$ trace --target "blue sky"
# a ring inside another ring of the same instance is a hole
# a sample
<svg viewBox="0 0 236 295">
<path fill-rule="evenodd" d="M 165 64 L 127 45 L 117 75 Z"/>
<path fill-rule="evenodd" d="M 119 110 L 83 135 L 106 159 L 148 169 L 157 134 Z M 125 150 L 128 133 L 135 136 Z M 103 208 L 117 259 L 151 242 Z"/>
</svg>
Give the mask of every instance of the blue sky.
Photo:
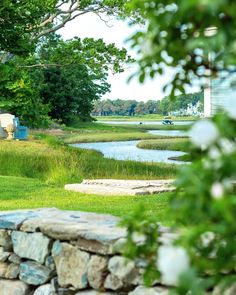
<svg viewBox="0 0 236 295">
<path fill-rule="evenodd" d="M 134 55 L 127 42 L 124 42 L 138 29 L 133 27 L 131 29 L 125 22 L 113 20 L 109 21 L 110 28 L 94 14 L 87 14 L 70 22 L 62 29 L 58 32 L 63 36 L 64 39 L 69 39 L 75 36 L 83 38 L 87 37 L 102 38 L 107 43 L 115 43 L 117 47 L 125 47 L 131 55 Z M 161 99 L 164 95 L 162 91 L 163 85 L 168 81 L 170 76 L 167 74 L 163 76 L 155 78 L 155 80 L 148 80 L 141 86 L 137 80 L 138 79 L 133 79 L 128 85 L 127 82 L 128 77 L 135 72 L 135 68 L 129 68 L 123 73 L 109 76 L 109 82 L 111 85 L 111 92 L 105 95 L 104 98 L 117 99 L 115 98 L 126 99 L 146 100 L 151 99 Z"/>
</svg>

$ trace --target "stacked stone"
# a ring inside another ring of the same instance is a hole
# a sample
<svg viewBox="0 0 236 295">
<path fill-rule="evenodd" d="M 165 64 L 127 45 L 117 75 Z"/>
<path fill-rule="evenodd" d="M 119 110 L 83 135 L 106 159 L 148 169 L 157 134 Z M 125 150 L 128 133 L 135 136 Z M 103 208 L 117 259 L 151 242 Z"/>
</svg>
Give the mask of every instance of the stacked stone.
<svg viewBox="0 0 236 295">
<path fill-rule="evenodd" d="M 0 212 L 0 295 L 7 295 L 114 295 L 118 294 L 143 295 L 167 295 L 167 289 L 161 288 L 146 289 L 142 286 L 141 269 L 133 262 L 121 256 L 117 250 L 117 246 L 126 235 L 126 231 L 117 227 L 118 218 L 90 213 L 62 211 L 54 209 L 41 209 L 43 210 L 6 212 Z"/>
</svg>

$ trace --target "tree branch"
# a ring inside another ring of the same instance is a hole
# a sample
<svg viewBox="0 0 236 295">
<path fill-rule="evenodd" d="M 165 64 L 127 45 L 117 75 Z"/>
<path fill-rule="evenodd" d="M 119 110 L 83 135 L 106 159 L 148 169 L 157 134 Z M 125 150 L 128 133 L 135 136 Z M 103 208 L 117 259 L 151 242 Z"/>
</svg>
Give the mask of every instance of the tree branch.
<svg viewBox="0 0 236 295">
<path fill-rule="evenodd" d="M 69 65 L 70 64 L 43 64 L 39 63 L 41 64 L 26 65 L 20 65 L 16 67 L 21 68 L 40 68 L 55 67 L 61 67 Z"/>
<path fill-rule="evenodd" d="M 68 9 L 61 9 L 64 3 L 60 3 L 55 7 L 57 11 L 54 13 L 46 16 L 38 26 L 33 28 L 30 28 L 30 30 L 37 29 L 40 31 L 34 35 L 32 39 L 37 39 L 48 34 L 56 31 L 61 28 L 65 26 L 65 24 L 79 16 L 83 15 L 90 12 L 95 14 L 109 27 L 111 26 L 107 23 L 111 20 L 107 20 L 103 18 L 103 14 L 108 14 L 118 15 L 118 11 L 115 9 L 110 8 L 102 5 L 93 5 L 89 6 L 85 9 L 81 10 L 80 7 L 80 0 L 69 0 L 71 1 L 69 6 Z M 48 26 L 51 24 L 51 27 Z"/>
</svg>

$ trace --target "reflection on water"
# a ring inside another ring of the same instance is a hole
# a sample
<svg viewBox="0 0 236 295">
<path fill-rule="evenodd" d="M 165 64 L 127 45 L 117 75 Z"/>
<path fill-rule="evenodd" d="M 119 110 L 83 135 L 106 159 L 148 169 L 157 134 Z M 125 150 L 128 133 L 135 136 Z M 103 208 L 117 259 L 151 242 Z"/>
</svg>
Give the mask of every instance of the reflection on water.
<svg viewBox="0 0 236 295">
<path fill-rule="evenodd" d="M 150 134 L 157 135 L 168 136 L 175 137 L 188 136 L 188 132 L 187 131 L 177 130 L 148 130 L 149 135 Z"/>
<path fill-rule="evenodd" d="M 139 141 L 121 141 L 119 142 L 104 142 L 88 143 L 72 144 L 72 146 L 80 148 L 89 149 L 93 149 L 99 151 L 103 153 L 104 157 L 109 158 L 120 160 L 130 160 L 144 162 L 152 162 L 177 163 L 184 163 L 167 159 L 170 157 L 176 157 L 181 156 L 186 153 L 178 151 L 158 150 L 149 150 L 141 149 L 136 146 Z"/>
<path fill-rule="evenodd" d="M 144 125 L 163 125 L 162 122 L 163 121 L 143 121 L 145 122 L 139 121 L 98 121 L 96 122 L 101 123 L 115 125 L 123 125 L 121 124 L 130 125 L 140 125 L 141 122 Z M 174 125 L 189 125 L 195 122 L 193 121 L 174 121 Z"/>
</svg>

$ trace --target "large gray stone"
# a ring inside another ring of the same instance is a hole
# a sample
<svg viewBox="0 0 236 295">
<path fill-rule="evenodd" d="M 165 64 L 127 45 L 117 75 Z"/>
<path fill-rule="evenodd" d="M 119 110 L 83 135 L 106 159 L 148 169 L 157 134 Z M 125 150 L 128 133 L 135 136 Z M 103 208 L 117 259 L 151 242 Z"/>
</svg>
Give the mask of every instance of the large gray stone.
<svg viewBox="0 0 236 295">
<path fill-rule="evenodd" d="M 0 276 L 1 278 L 5 278 L 6 274 L 9 264 L 6 262 L 0 262 Z"/>
<path fill-rule="evenodd" d="M 105 257 L 100 256 L 96 255 L 93 255 L 90 260 L 88 266 L 88 280 L 89 284 L 92 288 L 96 290 L 100 290 L 103 287 L 104 281 L 108 272 L 107 265 L 108 267 L 108 259 Z"/>
<path fill-rule="evenodd" d="M 29 288 L 25 283 L 20 281 L 4 280 L 0 279 L 0 294 L 3 295 L 29 295 Z"/>
<path fill-rule="evenodd" d="M 12 242 L 10 234 L 8 230 L 5 230 L 1 229 L 0 232 L 0 246 L 3 247 L 5 251 L 13 249 L 12 248 Z"/>
<path fill-rule="evenodd" d="M 7 260 L 11 253 L 9 252 L 0 252 L 0 262 L 5 262 Z"/>
<path fill-rule="evenodd" d="M 59 285 L 63 287 L 72 286 L 76 289 L 82 289 L 87 287 L 88 281 L 87 276 L 87 272 L 90 255 L 87 253 L 78 249 L 78 248 L 71 245 L 67 243 L 63 243 L 56 241 L 53 246 L 52 251 L 52 255 L 55 262 Z"/>
<path fill-rule="evenodd" d="M 16 210 L 18 211 L 2 212 L 1 210 L 0 215 L 0 229 L 11 229 L 15 230 L 19 228 L 21 228 L 20 227 L 24 221 L 30 218 L 36 217 L 37 215 L 34 211 L 26 210 Z"/>
<path fill-rule="evenodd" d="M 119 290 L 125 287 L 125 286 L 122 280 L 121 280 L 116 276 L 112 275 L 114 274 L 109 274 L 106 278 L 104 284 L 105 289 L 107 289 L 115 291 Z"/>
<path fill-rule="evenodd" d="M 126 236 L 126 230 L 122 228 L 118 228 L 119 218 L 110 215 L 91 213 L 76 211 L 61 211 L 54 208 L 50 209 L 44 208 L 46 209 L 24 210 L 19 210 L 6 213 L 7 212 L 0 212 L 0 228 L 9 228 L 18 229 L 20 226 L 20 230 L 26 232 L 33 232 L 40 231 L 50 238 L 71 241 L 73 240 L 82 251 L 86 247 L 90 247 L 89 251 L 105 255 L 114 253 L 113 246 L 116 241 Z"/>
<path fill-rule="evenodd" d="M 137 268 L 135 267 L 135 263 L 132 261 L 124 257 L 120 256 L 113 256 L 109 261 L 108 268 L 110 272 L 121 280 L 129 284 L 136 284 L 139 276 L 139 272 Z"/>
<path fill-rule="evenodd" d="M 28 284 L 33 285 L 40 285 L 44 284 L 50 280 L 52 271 L 46 267 L 39 264 L 35 262 L 31 261 L 27 261 L 20 264 L 20 280 L 21 280 Z"/>
<path fill-rule="evenodd" d="M 21 230 L 27 232 L 33 232 L 39 230 L 47 236 L 55 239 L 67 241 L 73 241 L 81 250 L 85 249 L 92 252 L 106 255 L 107 254 L 113 254 L 113 244 L 119 239 L 126 236 L 126 230 L 122 228 L 118 228 L 119 218 L 108 215 L 74 211 L 61 211 L 54 209 L 43 209 L 45 210 L 36 211 L 38 217 L 33 218 L 29 218 L 21 225 Z"/>
<path fill-rule="evenodd" d="M 56 295 L 55 291 L 54 290 L 54 289 L 51 284 L 48 284 L 41 286 L 35 290 L 34 294 L 32 295 Z"/>
<path fill-rule="evenodd" d="M 97 179 L 95 180 L 83 180 L 83 182 L 78 184 L 69 184 L 65 185 L 65 189 L 68 190 L 91 194 L 112 196 L 116 195 L 129 196 L 154 194 L 162 192 L 167 192 L 175 190 L 173 186 L 173 180 L 127 180 L 105 179 Z"/>
<path fill-rule="evenodd" d="M 0 276 L 1 278 L 12 279 L 16 279 L 18 277 L 19 273 L 19 265 L 12 263 L 9 264 L 8 262 L 0 262 Z"/>
<path fill-rule="evenodd" d="M 26 258 L 34 260 L 42 264 L 44 263 L 46 257 L 49 253 L 49 251 L 50 239 L 46 237 L 41 233 L 28 233 L 17 231 L 13 231 L 12 234 L 12 238 L 14 253 L 23 258 Z"/>
<path fill-rule="evenodd" d="M 14 264 L 19 264 L 23 261 L 22 260 L 19 256 L 14 253 L 12 253 L 9 257 L 8 261 L 9 260 L 11 262 L 16 263 Z"/>
<path fill-rule="evenodd" d="M 14 279 L 18 278 L 19 274 L 20 268 L 18 264 L 11 263 L 8 267 L 5 274 L 5 278 L 10 279 Z"/>
<path fill-rule="evenodd" d="M 74 243 L 76 245 L 82 250 L 86 250 L 91 252 L 104 255 L 108 255 L 113 253 L 113 246 L 116 241 L 122 236 L 126 235 L 126 231 L 124 229 L 116 228 L 115 224 L 111 225 L 104 221 L 104 223 L 96 222 L 96 216 L 91 216 L 90 222 L 83 222 L 74 224 L 72 223 L 63 223 L 54 221 L 47 224 L 42 225 L 41 230 L 45 235 L 61 240 L 75 240 Z"/>
</svg>

